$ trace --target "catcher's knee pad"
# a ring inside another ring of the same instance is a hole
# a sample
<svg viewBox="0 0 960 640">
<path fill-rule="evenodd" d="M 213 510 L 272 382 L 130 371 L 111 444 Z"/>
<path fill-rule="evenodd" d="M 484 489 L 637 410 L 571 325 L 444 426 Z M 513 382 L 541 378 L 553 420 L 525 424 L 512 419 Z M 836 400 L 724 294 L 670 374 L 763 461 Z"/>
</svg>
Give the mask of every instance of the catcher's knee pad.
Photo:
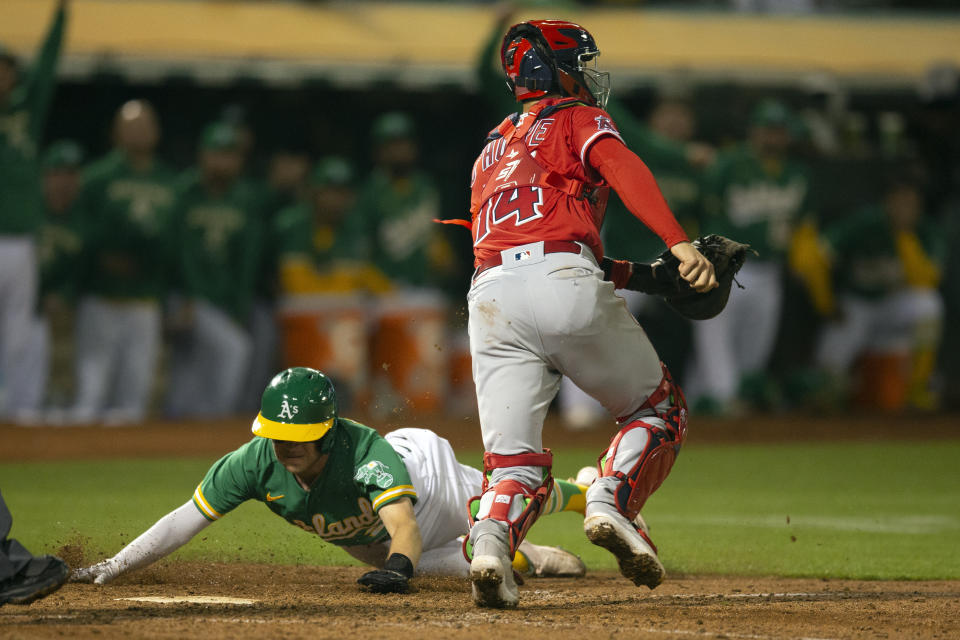
<svg viewBox="0 0 960 640">
<path fill-rule="evenodd" d="M 498 455 L 487 452 L 484 456 L 484 478 L 481 495 L 473 498 L 467 503 L 472 523 L 490 518 L 504 523 L 507 529 L 509 552 L 512 558 L 529 529 L 541 513 L 553 487 L 553 479 L 551 474 L 552 454 L 548 449 L 540 453 L 529 453 L 510 455 Z M 543 467 L 543 479 L 540 485 L 532 488 L 514 479 L 507 478 L 494 483 L 489 483 L 492 470 L 510 467 Z M 469 536 L 464 541 L 465 556 L 470 559 L 472 542 Z"/>
<path fill-rule="evenodd" d="M 637 412 L 622 427 L 598 460 L 599 477 L 616 477 L 619 481 L 614 490 L 614 500 L 619 511 L 631 521 L 636 517 L 649 497 L 663 482 L 672 468 L 686 434 L 686 405 L 680 388 L 673 382 L 668 370 L 664 367 L 664 377 L 657 389 Z"/>
</svg>

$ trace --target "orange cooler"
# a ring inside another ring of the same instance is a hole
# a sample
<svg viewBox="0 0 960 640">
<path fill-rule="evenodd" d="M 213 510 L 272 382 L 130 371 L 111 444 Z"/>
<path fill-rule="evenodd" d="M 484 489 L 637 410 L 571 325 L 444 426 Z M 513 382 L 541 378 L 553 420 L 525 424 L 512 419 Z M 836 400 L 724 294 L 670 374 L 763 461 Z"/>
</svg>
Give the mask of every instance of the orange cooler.
<svg viewBox="0 0 960 640">
<path fill-rule="evenodd" d="M 361 296 L 347 295 L 311 294 L 286 297 L 281 303 L 279 315 L 283 334 L 283 350 L 285 366 L 306 366 L 319 369 L 335 381 L 346 383 L 355 394 L 363 394 L 368 384 L 367 364 L 369 360 L 367 329 L 368 303 Z"/>
<path fill-rule="evenodd" d="M 404 405 L 416 411 L 438 411 L 443 408 L 448 384 L 448 351 L 446 341 L 447 307 L 443 297 L 432 292 L 406 292 L 381 298 L 376 308 L 371 353 L 372 376 L 377 383 L 387 382 L 392 391 Z M 375 384 L 379 389 L 383 384 Z"/>
</svg>

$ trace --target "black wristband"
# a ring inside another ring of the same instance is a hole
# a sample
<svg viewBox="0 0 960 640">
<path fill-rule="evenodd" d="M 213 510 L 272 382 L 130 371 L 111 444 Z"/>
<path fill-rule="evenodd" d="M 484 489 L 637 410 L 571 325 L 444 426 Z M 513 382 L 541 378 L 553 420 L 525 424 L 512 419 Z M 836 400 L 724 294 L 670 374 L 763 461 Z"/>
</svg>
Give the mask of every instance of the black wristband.
<svg viewBox="0 0 960 640">
<path fill-rule="evenodd" d="M 386 570 L 390 570 L 395 571 L 403 575 L 408 579 L 413 578 L 414 569 L 412 561 L 405 555 L 397 553 L 393 553 L 388 558 L 384 564 L 383 568 Z"/>
</svg>

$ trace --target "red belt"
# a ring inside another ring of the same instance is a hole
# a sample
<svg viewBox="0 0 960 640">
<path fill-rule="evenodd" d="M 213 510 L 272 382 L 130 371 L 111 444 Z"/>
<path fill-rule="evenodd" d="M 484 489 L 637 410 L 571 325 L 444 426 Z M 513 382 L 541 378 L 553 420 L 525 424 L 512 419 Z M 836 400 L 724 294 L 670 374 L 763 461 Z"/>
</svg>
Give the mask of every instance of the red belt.
<svg viewBox="0 0 960 640">
<path fill-rule="evenodd" d="M 581 245 L 572 241 L 551 240 L 553 241 L 543 241 L 543 254 L 560 253 L 581 253 Z M 502 265 L 502 254 L 498 252 L 480 263 L 475 272 L 474 279 L 482 273 L 489 269 Z"/>
</svg>

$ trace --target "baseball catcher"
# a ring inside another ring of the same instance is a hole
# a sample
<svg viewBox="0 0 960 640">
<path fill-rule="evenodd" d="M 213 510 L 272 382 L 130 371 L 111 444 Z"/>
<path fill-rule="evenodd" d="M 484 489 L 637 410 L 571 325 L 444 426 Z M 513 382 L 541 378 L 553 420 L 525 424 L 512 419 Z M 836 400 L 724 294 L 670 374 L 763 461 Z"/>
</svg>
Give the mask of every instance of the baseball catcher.
<svg viewBox="0 0 960 640">
<path fill-rule="evenodd" d="M 718 286 L 713 264 L 690 241 L 669 209 L 647 165 L 627 147 L 604 105 L 609 92 L 609 74 L 598 68 L 599 49 L 593 36 L 581 25 L 561 20 L 533 20 L 512 25 L 503 39 L 500 57 L 505 79 L 521 108 L 490 131 L 471 171 L 471 224 L 475 272 L 468 295 L 470 345 L 487 474 L 474 510 L 468 548 L 472 557 L 470 575 L 474 602 L 481 607 L 510 608 L 518 606 L 519 594 L 510 565 L 552 494 L 552 454 L 543 444 L 543 420 L 564 376 L 601 403 L 617 421 L 617 431 L 598 460 L 597 477 L 587 491 L 584 524 L 586 538 L 615 555 L 622 574 L 636 585 L 655 589 L 666 575 L 650 536 L 636 521 L 646 501 L 667 477 L 686 437 L 687 417 L 684 395 L 610 282 L 603 281 L 601 229 L 610 192 L 615 190 L 629 211 L 660 237 L 676 262 L 676 272 L 693 292 L 708 292 Z M 629 282 L 631 269 L 621 266 L 618 279 Z"/>
<path fill-rule="evenodd" d="M 713 264 L 719 287 L 703 292 L 696 291 L 682 276 L 679 269 L 680 261 L 669 251 L 663 251 L 653 263 L 641 263 L 603 258 L 600 265 L 604 273 L 604 279 L 612 281 L 617 289 L 628 289 L 662 297 L 681 315 L 692 320 L 706 320 L 719 314 L 725 307 L 736 275 L 745 262 L 750 246 L 719 235 L 712 234 L 695 239 L 692 244 L 708 260 Z"/>
<path fill-rule="evenodd" d="M 252 426 L 254 439 L 215 462 L 188 502 L 166 515 L 112 558 L 73 572 L 72 581 L 106 583 L 122 574 L 147 565 L 177 550 L 207 526 L 247 500 L 258 500 L 286 521 L 345 549 L 351 555 L 377 568 L 359 578 L 360 586 L 377 593 L 407 592 L 413 573 L 467 576 L 469 567 L 462 554 L 460 537 L 468 534 L 469 524 L 464 505 L 483 483 L 480 471 L 458 463 L 449 442 L 426 429 L 400 429 L 383 436 L 360 423 L 338 416 L 335 392 L 330 380 L 317 370 L 299 367 L 286 370 L 274 377 L 262 395 L 261 409 Z M 536 577 L 582 576 L 586 570 L 580 559 L 562 549 L 523 543 L 513 564 L 518 574 Z M 547 511 L 583 510 L 586 486 L 557 480 Z"/>
</svg>

